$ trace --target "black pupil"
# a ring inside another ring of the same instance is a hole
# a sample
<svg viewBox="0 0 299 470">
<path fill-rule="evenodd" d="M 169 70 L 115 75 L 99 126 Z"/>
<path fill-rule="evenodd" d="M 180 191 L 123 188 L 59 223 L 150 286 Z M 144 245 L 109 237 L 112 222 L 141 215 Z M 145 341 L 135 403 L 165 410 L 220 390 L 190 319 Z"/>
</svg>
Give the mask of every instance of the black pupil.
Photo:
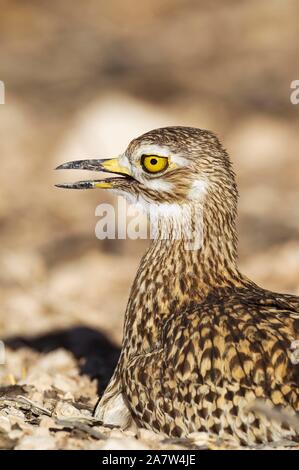
<svg viewBox="0 0 299 470">
<path fill-rule="evenodd" d="M 150 160 L 150 162 L 152 165 L 156 165 L 157 163 L 157 159 L 153 158 Z"/>
</svg>

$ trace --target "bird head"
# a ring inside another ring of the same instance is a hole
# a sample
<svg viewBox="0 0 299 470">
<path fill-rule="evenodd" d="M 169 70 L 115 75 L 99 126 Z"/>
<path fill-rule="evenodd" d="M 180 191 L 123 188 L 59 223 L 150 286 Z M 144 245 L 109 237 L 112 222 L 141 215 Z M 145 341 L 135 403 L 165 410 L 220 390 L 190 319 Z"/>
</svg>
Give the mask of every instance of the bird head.
<svg viewBox="0 0 299 470">
<path fill-rule="evenodd" d="M 79 189 L 101 188 L 126 197 L 130 202 L 139 203 L 146 208 L 152 205 L 167 207 L 180 207 L 184 205 L 191 205 L 213 197 L 223 198 L 224 202 L 229 198 L 235 200 L 237 195 L 233 173 L 228 156 L 217 138 L 212 132 L 195 128 L 185 127 L 166 127 L 150 131 L 131 141 L 124 153 L 117 158 L 105 159 L 77 160 L 60 165 L 57 169 L 75 169 L 97 171 L 114 174 L 114 176 L 99 180 L 91 180 L 55 185 L 62 188 Z"/>
</svg>

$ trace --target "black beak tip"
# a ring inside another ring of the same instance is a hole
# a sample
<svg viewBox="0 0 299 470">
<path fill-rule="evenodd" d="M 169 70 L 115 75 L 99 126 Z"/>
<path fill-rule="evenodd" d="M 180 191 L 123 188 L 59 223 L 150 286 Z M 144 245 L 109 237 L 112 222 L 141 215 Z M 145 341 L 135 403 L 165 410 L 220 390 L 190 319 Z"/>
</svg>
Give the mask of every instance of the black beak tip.
<svg viewBox="0 0 299 470">
<path fill-rule="evenodd" d="M 55 168 L 53 169 L 56 170 L 68 169 L 68 163 L 64 163 L 59 165 Z"/>
<path fill-rule="evenodd" d="M 54 185 L 55 187 L 65 189 L 81 189 L 82 185 L 83 184 L 77 183 L 59 183 Z"/>
</svg>

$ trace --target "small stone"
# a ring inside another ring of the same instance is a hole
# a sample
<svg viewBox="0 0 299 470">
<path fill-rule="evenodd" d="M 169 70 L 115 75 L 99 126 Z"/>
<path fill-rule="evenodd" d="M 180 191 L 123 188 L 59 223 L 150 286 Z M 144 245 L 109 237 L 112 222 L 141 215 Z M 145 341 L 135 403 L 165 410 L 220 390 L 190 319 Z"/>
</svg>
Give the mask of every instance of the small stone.
<svg viewBox="0 0 299 470">
<path fill-rule="evenodd" d="M 7 409 L 9 418 L 11 418 L 11 416 L 16 417 L 24 421 L 25 419 L 25 415 L 20 409 L 16 408 L 15 408 L 11 406 Z"/>
<path fill-rule="evenodd" d="M 42 428 L 47 428 L 45 429 L 53 428 L 57 426 L 55 420 L 53 418 L 46 416 L 42 418 L 39 425 Z"/>
<path fill-rule="evenodd" d="M 10 439 L 15 440 L 17 440 L 16 441 L 20 439 L 24 436 L 24 432 L 23 429 L 13 429 L 15 430 L 10 431 L 8 435 Z"/>
<path fill-rule="evenodd" d="M 64 417 L 78 417 L 82 416 L 82 415 L 79 410 L 70 404 L 63 401 L 59 401 L 56 406 L 55 412 L 56 416 L 60 419 Z"/>
<path fill-rule="evenodd" d="M 28 374 L 25 381 L 23 381 L 27 384 L 31 384 L 34 385 L 36 389 L 40 392 L 44 393 L 47 390 L 51 389 L 53 381 L 52 377 L 47 373 L 34 368 L 32 372 Z"/>
<path fill-rule="evenodd" d="M 43 402 L 43 395 L 42 393 L 38 391 L 34 391 L 34 392 L 30 394 L 30 400 L 39 405 L 42 406 Z"/>
<path fill-rule="evenodd" d="M 74 395 L 70 392 L 66 392 L 64 396 L 64 399 L 67 400 L 74 401 Z"/>
</svg>

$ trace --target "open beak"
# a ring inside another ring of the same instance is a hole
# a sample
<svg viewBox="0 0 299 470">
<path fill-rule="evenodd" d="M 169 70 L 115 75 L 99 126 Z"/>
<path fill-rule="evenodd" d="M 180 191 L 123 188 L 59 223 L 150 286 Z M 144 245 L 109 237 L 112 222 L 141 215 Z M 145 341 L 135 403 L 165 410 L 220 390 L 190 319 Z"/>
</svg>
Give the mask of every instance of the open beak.
<svg viewBox="0 0 299 470">
<path fill-rule="evenodd" d="M 75 189 L 107 188 L 107 189 L 115 187 L 115 183 L 119 182 L 120 179 L 133 179 L 129 170 L 129 169 L 121 165 L 118 158 L 114 158 L 110 159 L 100 159 L 80 160 L 68 162 L 60 165 L 55 170 L 74 169 L 105 172 L 120 175 L 125 178 L 107 178 L 103 180 L 93 180 L 79 181 L 74 183 L 70 183 L 56 184 L 55 186 L 60 188 Z"/>
</svg>

